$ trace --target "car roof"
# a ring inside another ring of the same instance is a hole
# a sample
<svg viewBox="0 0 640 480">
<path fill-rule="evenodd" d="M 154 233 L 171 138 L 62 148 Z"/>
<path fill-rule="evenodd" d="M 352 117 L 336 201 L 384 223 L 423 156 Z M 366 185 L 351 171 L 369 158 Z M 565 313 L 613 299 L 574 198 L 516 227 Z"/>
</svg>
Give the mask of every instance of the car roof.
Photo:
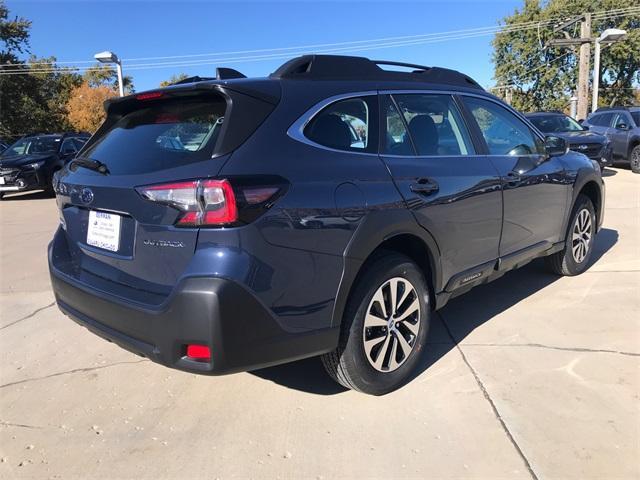
<svg viewBox="0 0 640 480">
<path fill-rule="evenodd" d="M 210 78 L 197 76 L 188 78 L 169 86 L 120 98 L 109 99 L 106 103 L 107 108 L 152 92 L 176 92 L 195 89 L 214 89 L 220 87 L 245 93 L 276 104 L 281 95 L 282 86 L 290 82 L 308 81 L 313 82 L 324 81 L 339 82 L 341 91 L 363 91 L 383 89 L 445 89 L 477 93 L 492 97 L 472 78 L 458 71 L 437 67 L 432 67 L 400 62 L 381 60 L 371 60 L 367 58 L 335 55 L 304 55 L 287 61 L 268 77 L 258 78 L 247 78 L 238 71 L 227 68 L 218 68 L 216 78 Z M 385 70 L 380 65 L 407 69 L 410 71 Z"/>
</svg>

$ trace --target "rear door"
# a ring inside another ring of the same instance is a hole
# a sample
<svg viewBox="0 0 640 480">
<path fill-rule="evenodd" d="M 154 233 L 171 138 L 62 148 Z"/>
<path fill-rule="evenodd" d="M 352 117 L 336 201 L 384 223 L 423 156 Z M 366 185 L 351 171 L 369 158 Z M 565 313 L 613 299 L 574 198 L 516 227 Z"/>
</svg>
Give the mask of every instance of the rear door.
<svg viewBox="0 0 640 480">
<path fill-rule="evenodd" d="M 477 126 L 486 144 L 490 159 L 497 169 L 502 179 L 503 189 L 504 214 L 500 244 L 500 256 L 503 257 L 521 252 L 526 254 L 530 249 L 546 249 L 553 243 L 560 241 L 563 235 L 562 228 L 572 181 L 567 175 L 561 159 L 557 157 L 549 158 L 545 154 L 543 140 L 515 113 L 496 101 L 472 96 L 464 96 L 464 104 Z"/>
<path fill-rule="evenodd" d="M 626 158 L 628 152 L 629 142 L 631 131 L 632 122 L 631 115 L 626 112 L 619 112 L 614 115 L 610 136 L 614 155 L 618 157 Z"/>
<path fill-rule="evenodd" d="M 489 274 L 498 258 L 498 249 L 502 218 L 502 204 L 499 175 L 496 169 L 486 157 L 478 153 L 455 99 L 452 95 L 437 93 L 400 93 L 381 96 L 383 132 L 381 154 L 406 202 L 418 221 L 435 239 L 440 250 L 444 286 L 451 290 Z"/>
</svg>

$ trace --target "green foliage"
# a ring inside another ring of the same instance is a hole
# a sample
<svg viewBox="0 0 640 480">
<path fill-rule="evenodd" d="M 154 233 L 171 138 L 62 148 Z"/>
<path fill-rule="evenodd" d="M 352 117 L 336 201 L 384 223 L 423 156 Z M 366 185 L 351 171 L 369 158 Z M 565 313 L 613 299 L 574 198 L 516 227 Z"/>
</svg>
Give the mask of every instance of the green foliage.
<svg viewBox="0 0 640 480">
<path fill-rule="evenodd" d="M 87 69 L 83 75 L 83 80 L 94 88 L 104 86 L 117 90 L 117 73 L 115 67 L 111 65 L 106 65 L 98 63 L 93 67 Z M 130 94 L 135 92 L 132 77 L 124 75 L 123 80 L 125 94 Z"/>
<path fill-rule="evenodd" d="M 56 57 L 43 58 L 39 59 L 32 55 L 27 61 L 20 59 L 30 52 L 29 41 L 30 21 L 16 17 L 11 20 L 4 0 L 0 0 L 0 64 L 13 66 L 0 70 L 13 71 L 33 71 L 28 74 L 14 75 L 0 75 L 0 138 L 6 141 L 13 141 L 23 135 L 35 132 L 51 132 L 69 130 L 73 128 L 69 120 L 67 107 L 72 94 L 83 82 L 83 76 L 69 69 L 56 66 Z M 107 66 L 98 65 L 88 71 L 83 75 L 94 88 L 104 86 L 113 90 L 117 89 L 117 76 L 115 70 Z M 133 83 L 131 77 L 124 77 L 125 92 L 133 93 Z M 47 72 L 37 71 L 47 68 Z"/>
<path fill-rule="evenodd" d="M 8 9 L 5 4 L 4 0 L 0 0 L 0 40 L 4 45 L 0 53 L 0 63 L 15 63 L 17 60 L 17 54 L 26 53 L 29 47 L 29 31 L 31 22 L 23 18 L 16 17 L 12 20 L 9 20 L 9 14 Z"/>
<path fill-rule="evenodd" d="M 51 67 L 55 69 L 54 73 L 35 72 L 27 75 L 0 75 L 0 137 L 10 142 L 22 135 L 37 131 L 57 131 L 69 128 L 66 116 L 66 106 L 71 90 L 81 83 L 80 76 L 66 69 L 56 68 L 54 57 L 39 59 L 33 56 L 26 62 L 19 59 L 18 54 L 29 53 L 29 29 L 32 23 L 22 18 L 9 19 L 9 13 L 3 1 L 0 0 L 0 38 L 3 44 L 0 53 L 0 58 L 3 64 L 17 65 L 20 70 L 42 69 Z"/>
<path fill-rule="evenodd" d="M 494 49 L 495 79 L 498 86 L 511 86 L 513 93 L 512 103 L 516 108 L 526 111 L 549 109 L 565 109 L 577 85 L 579 47 L 546 46 L 548 41 L 554 38 L 563 38 L 561 33 L 554 33 L 551 25 L 524 30 L 498 33 L 493 42 Z M 600 101 L 601 105 L 632 103 L 634 94 L 633 88 L 640 80 L 640 14 L 592 21 L 592 32 L 595 37 L 608 28 L 622 28 L 630 32 L 626 40 L 603 48 L 601 56 L 601 80 Z M 573 17 L 586 12 L 608 11 L 631 6 L 632 2 L 620 0 L 525 0 L 525 5 L 503 20 L 505 26 L 526 22 L 542 22 L 553 19 Z M 568 31 L 573 38 L 579 37 L 579 24 L 575 24 Z M 496 93 L 504 95 L 504 89 L 497 88 Z"/>
<path fill-rule="evenodd" d="M 180 73 L 178 74 L 171 75 L 171 77 L 167 80 L 162 81 L 159 85 L 160 87 L 164 87 L 169 86 L 185 79 L 189 77 L 190 76 L 184 73 Z"/>
</svg>

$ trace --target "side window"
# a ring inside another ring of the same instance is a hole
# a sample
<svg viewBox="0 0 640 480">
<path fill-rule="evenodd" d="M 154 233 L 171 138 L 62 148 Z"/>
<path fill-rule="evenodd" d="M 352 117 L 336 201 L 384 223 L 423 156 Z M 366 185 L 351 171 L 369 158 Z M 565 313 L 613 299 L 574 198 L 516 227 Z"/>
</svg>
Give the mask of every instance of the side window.
<svg viewBox="0 0 640 480">
<path fill-rule="evenodd" d="M 377 152 L 376 132 L 374 120 L 377 116 L 376 103 L 376 97 L 364 97 L 362 98 L 351 98 L 338 101 L 326 107 L 315 116 L 304 130 L 304 135 L 310 140 L 318 144 L 331 148 L 348 151 Z"/>
<path fill-rule="evenodd" d="M 387 137 L 388 153 L 393 153 L 393 149 L 406 151 L 413 144 L 418 155 L 423 156 L 449 156 L 468 155 L 474 153 L 472 142 L 453 99 L 450 95 L 432 94 L 402 94 L 393 96 L 401 113 L 402 117 L 396 112 L 397 117 L 389 111 L 387 115 Z M 401 130 L 396 126 L 403 116 L 404 122 Z"/>
<path fill-rule="evenodd" d="M 599 126 L 608 127 L 612 124 L 611 123 L 613 117 L 613 113 L 606 113 L 599 116 L 597 125 Z"/>
<path fill-rule="evenodd" d="M 478 124 L 489 149 L 490 155 L 511 155 L 518 156 L 525 155 L 540 154 L 544 152 L 544 144 L 523 121 L 505 108 L 493 102 L 473 97 L 466 97 L 464 101 Z"/>
<path fill-rule="evenodd" d="M 625 113 L 620 113 L 616 115 L 614 122 L 614 128 L 619 128 L 623 125 L 626 125 L 628 128 L 631 124 L 630 120 Z"/>
<path fill-rule="evenodd" d="M 82 138 L 73 138 L 73 141 L 78 151 L 83 147 L 87 140 L 88 139 Z"/>
<path fill-rule="evenodd" d="M 407 132 L 405 124 L 393 101 L 389 95 L 384 95 L 382 104 L 383 114 L 383 119 L 385 130 L 385 139 L 383 142 L 382 153 L 393 155 L 413 156 L 415 154 L 410 137 Z"/>
<path fill-rule="evenodd" d="M 60 151 L 63 155 L 73 154 L 77 152 L 77 148 L 74 144 L 73 139 L 69 138 L 68 138 L 66 139 L 65 139 L 61 146 Z"/>
</svg>

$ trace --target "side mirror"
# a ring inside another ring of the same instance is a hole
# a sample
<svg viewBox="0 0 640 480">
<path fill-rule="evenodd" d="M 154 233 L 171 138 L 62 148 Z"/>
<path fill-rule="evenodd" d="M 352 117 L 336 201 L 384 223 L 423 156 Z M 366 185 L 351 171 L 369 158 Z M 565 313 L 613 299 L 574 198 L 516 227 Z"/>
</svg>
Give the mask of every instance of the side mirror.
<svg viewBox="0 0 640 480">
<path fill-rule="evenodd" d="M 545 139 L 545 150 L 546 154 L 550 157 L 560 156 L 566 154 L 569 149 L 569 145 L 566 139 L 554 136 L 547 136 Z"/>
<path fill-rule="evenodd" d="M 625 123 L 621 123 L 617 125 L 616 124 L 616 129 L 623 130 L 628 130 L 629 128 L 629 126 Z"/>
</svg>

